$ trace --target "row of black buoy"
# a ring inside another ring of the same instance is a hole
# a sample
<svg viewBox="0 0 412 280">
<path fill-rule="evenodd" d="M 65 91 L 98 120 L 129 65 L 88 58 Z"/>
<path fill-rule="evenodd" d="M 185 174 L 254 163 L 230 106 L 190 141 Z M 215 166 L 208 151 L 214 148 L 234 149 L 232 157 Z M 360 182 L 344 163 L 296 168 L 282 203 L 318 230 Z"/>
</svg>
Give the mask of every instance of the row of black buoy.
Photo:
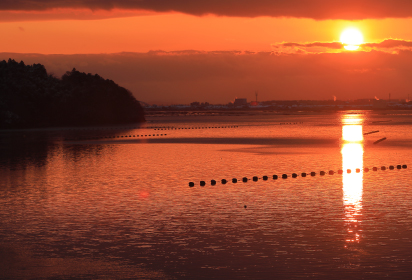
<svg viewBox="0 0 412 280">
<path fill-rule="evenodd" d="M 289 123 L 280 123 L 280 125 L 286 125 L 297 124 L 301 124 L 304 122 L 289 122 L 291 123 L 287 122 Z"/>
<path fill-rule="evenodd" d="M 236 128 L 239 126 L 220 126 L 218 127 L 190 127 L 174 128 L 175 127 L 167 128 L 160 128 L 160 129 L 158 128 L 153 130 L 177 130 L 194 129 L 208 129 L 225 128 Z"/>
<path fill-rule="evenodd" d="M 266 181 L 270 178 L 268 176 L 264 176 L 261 178 L 257 177 L 259 176 L 255 176 L 250 179 L 244 176 L 240 181 L 245 183 L 251 180 L 256 182 L 260 179 Z M 389 167 L 381 166 L 380 169 L 384 171 L 387 169 L 391 170 L 398 169 L 406 169 L 408 165 L 395 165 L 397 166 L 390 165 Z M 344 172 L 343 170 L 339 170 L 336 172 L 332 170 L 327 172 L 323 171 L 318 172 L 322 177 L 327 173 L 330 175 L 334 175 L 335 173 L 339 174 L 343 174 Z M 313 172 L 307 173 L 304 172 L 300 174 L 301 177 L 313 176 L 311 177 L 316 176 L 317 172 Z M 217 180 L 211 180 L 210 184 L 213 186 L 217 184 Z M 291 176 L 292 178 L 296 178 L 299 176 L 297 173 L 292 173 Z M 281 176 L 282 179 L 287 179 L 288 175 L 283 173 Z M 222 179 L 220 184 L 224 184 L 228 183 L 228 180 Z M 280 177 L 277 175 L 273 175 L 271 179 L 276 180 Z M 200 186 L 205 186 L 207 182 L 203 181 L 200 181 Z M 192 182 L 189 182 L 189 187 L 194 187 L 196 183 Z M 237 183 L 239 179 L 233 178 L 231 183 Z M 368 172 L 371 170 L 368 168 L 363 168 L 363 172 Z M 359 174 L 362 170 L 358 168 L 354 171 Z M 352 173 L 352 169 L 347 169 L 346 172 L 348 174 Z M 379 167 L 373 167 L 372 170 L 374 171 L 378 171 Z"/>
<path fill-rule="evenodd" d="M 158 129 L 158 130 L 162 129 L 166 130 L 167 129 L 174 129 L 174 127 L 168 126 L 152 126 L 150 127 L 93 127 L 75 128 L 69 128 L 66 130 L 122 130 L 141 129 Z"/>
<path fill-rule="evenodd" d="M 138 138 L 147 137 L 152 137 L 163 136 L 167 136 L 167 134 L 153 134 L 149 135 L 134 135 L 110 136 L 92 137 L 83 137 L 73 138 L 67 139 L 66 137 L 65 141 L 69 141 L 86 140 L 93 140 L 106 139 L 125 138 L 132 138 L 140 137 Z"/>
</svg>

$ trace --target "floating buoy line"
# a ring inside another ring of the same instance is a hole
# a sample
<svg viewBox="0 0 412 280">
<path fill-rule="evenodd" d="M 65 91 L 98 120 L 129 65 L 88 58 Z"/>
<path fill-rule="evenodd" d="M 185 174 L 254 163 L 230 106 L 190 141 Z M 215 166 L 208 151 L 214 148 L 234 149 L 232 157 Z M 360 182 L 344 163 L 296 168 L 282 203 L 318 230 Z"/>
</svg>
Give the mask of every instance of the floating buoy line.
<svg viewBox="0 0 412 280">
<path fill-rule="evenodd" d="M 104 136 L 86 137 L 68 138 L 65 139 L 65 141 L 70 141 L 89 140 L 93 140 L 110 139 L 129 138 L 139 138 L 152 137 L 156 137 L 167 136 L 167 134 L 151 134 L 147 135 L 126 135 L 108 136 Z"/>
<path fill-rule="evenodd" d="M 147 127 L 144 126 L 140 127 L 87 127 L 69 128 L 65 129 L 68 130 L 110 130 L 123 130 L 142 129 L 154 129 L 161 130 L 161 129 L 165 130 L 170 129 L 174 129 L 174 127 L 168 126 L 153 126 Z"/>
<path fill-rule="evenodd" d="M 220 182 L 223 186 L 224 185 L 231 181 L 234 185 L 235 184 L 241 181 L 241 182 L 246 183 L 250 181 L 256 182 L 260 180 L 266 181 L 269 180 L 269 176 L 264 176 L 260 177 L 254 176 L 251 178 L 244 177 L 238 181 L 237 177 L 230 180 L 225 179 L 221 179 Z M 391 170 L 398 169 L 398 170 L 407 168 L 406 164 L 401 165 L 392 165 L 388 166 L 374 167 L 370 169 L 366 167 L 362 169 L 358 168 L 353 170 L 354 172 L 359 173 L 362 171 L 366 173 L 370 171 L 370 170 L 375 171 L 381 170 L 384 171 L 388 169 Z M 289 177 L 296 178 L 300 176 L 304 178 L 309 176 L 313 177 L 317 175 L 318 173 L 312 172 L 306 173 L 304 172 L 299 174 L 297 173 L 292 173 L 291 175 L 283 174 L 279 176 L 275 174 L 270 177 L 274 180 L 278 180 L 280 178 L 284 179 L 288 179 Z M 320 176 L 325 176 L 326 174 L 331 175 L 337 174 L 341 175 L 345 173 L 350 174 L 352 173 L 352 169 L 342 170 L 341 169 L 336 172 L 332 170 L 328 171 L 329 172 L 321 171 L 319 172 Z M 215 186 L 219 181 L 214 180 L 210 180 L 210 185 Z M 199 181 L 199 185 L 203 187 L 207 184 L 206 181 Z M 192 182 L 189 182 L 189 187 L 194 187 L 196 183 Z"/>
<path fill-rule="evenodd" d="M 68 130 L 113 130 L 117 129 L 118 130 L 123 129 L 121 130 L 130 129 L 153 129 L 158 131 L 163 130 L 184 130 L 207 129 L 211 129 L 232 128 L 236 128 L 240 127 L 236 125 L 234 126 L 224 126 L 202 127 L 174 127 L 170 126 L 164 127 L 138 127 L 104 128 L 71 128 Z M 152 134 L 145 134 L 137 135 L 139 134 L 131 135 L 106 136 L 83 137 L 65 138 L 65 141 L 91 140 L 111 139 L 122 138 L 137 138 L 167 136 L 167 134 L 150 133 Z"/>
<path fill-rule="evenodd" d="M 279 123 L 279 125 L 288 125 L 299 124 L 303 124 L 303 122 L 281 122 L 283 123 Z"/>
<path fill-rule="evenodd" d="M 229 125 L 231 126 L 223 125 L 219 125 L 221 126 L 217 126 L 187 127 L 183 127 L 165 126 L 161 126 L 139 127 L 95 127 L 73 128 L 68 128 L 65 130 L 78 130 L 85 131 L 94 130 L 92 131 L 101 130 L 122 130 L 143 129 L 164 130 L 187 130 L 192 129 L 190 130 L 199 129 L 212 129 L 233 128 L 237 128 L 240 126 L 236 125 Z M 283 122 L 278 124 L 279 125 L 288 125 L 303 124 L 303 122 Z"/>
<path fill-rule="evenodd" d="M 160 128 L 156 128 L 153 130 L 179 130 L 196 129 L 206 129 L 229 128 L 237 128 L 240 126 L 214 126 L 212 127 L 178 127 Z"/>
</svg>

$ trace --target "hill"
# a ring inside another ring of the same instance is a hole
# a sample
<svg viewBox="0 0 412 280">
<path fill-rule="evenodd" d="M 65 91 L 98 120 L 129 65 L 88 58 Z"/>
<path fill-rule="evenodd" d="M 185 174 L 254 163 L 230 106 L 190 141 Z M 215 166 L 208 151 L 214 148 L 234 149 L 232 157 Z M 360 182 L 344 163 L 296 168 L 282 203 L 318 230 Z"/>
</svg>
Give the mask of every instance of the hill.
<svg viewBox="0 0 412 280">
<path fill-rule="evenodd" d="M 96 74 L 95 75 L 83 73 L 74 69 L 65 73 L 60 79 L 48 74 L 44 66 L 40 64 L 26 65 L 22 62 L 18 63 L 10 58 L 8 61 L 0 61 L 0 129 L 11 128 L 31 128 L 46 127 L 79 126 L 113 125 L 144 122 L 144 111 L 140 104 L 127 89 L 121 87 L 111 80 L 105 79 Z"/>
</svg>

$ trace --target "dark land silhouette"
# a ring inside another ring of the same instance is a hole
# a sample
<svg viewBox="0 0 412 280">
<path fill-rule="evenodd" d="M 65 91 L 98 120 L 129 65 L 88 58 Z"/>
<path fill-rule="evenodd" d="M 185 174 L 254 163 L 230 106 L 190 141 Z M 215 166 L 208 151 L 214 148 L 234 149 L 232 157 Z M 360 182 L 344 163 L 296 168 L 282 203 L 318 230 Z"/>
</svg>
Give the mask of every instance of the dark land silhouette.
<svg viewBox="0 0 412 280">
<path fill-rule="evenodd" d="M 96 74 L 94 75 L 80 72 L 75 69 L 67 72 L 59 79 L 48 73 L 42 64 L 25 65 L 23 61 L 19 63 L 14 60 L 10 59 L 6 61 L 0 61 L 0 129 L 81 126 L 113 125 L 144 122 L 144 111 L 140 104 L 127 89 L 121 87 L 111 80 L 105 79 Z"/>
</svg>

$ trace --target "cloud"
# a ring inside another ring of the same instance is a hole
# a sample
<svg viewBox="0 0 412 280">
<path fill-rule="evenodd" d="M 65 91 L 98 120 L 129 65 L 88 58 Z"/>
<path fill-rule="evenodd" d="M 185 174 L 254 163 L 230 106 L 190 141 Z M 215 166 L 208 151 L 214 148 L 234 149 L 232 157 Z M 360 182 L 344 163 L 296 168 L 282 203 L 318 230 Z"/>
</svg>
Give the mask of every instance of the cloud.
<svg viewBox="0 0 412 280">
<path fill-rule="evenodd" d="M 316 53 L 335 52 L 343 50 L 344 45 L 340 42 L 312 42 L 306 43 L 286 42 L 281 43 L 276 43 L 271 45 L 275 52 L 290 53 Z"/>
<path fill-rule="evenodd" d="M 58 0 L 2 0 L 0 3 L 0 10 L 35 11 L 44 11 L 52 9 L 66 8 L 100 10 L 111 10 L 115 9 L 136 10 L 144 10 L 160 12 L 166 12 L 175 11 L 195 15 L 199 15 L 213 14 L 221 16 L 254 17 L 260 16 L 281 17 L 311 18 L 319 20 L 328 19 L 343 19 L 352 20 L 372 18 L 404 18 L 412 16 L 412 1 L 406 0 L 346 0 L 346 2 L 326 0 L 313 0 L 309 1 L 295 0 L 257 0 L 253 1 L 245 0 L 156 0 L 98 0 Z"/>
<path fill-rule="evenodd" d="M 318 53 L 298 54 L 281 54 L 273 52 L 206 52 L 190 51 L 171 52 L 157 51 L 142 53 L 97 54 L 89 55 L 51 55 L 0 53 L 0 60 L 10 58 L 30 64 L 42 62 L 50 73 L 60 76 L 65 72 L 74 68 L 87 73 L 96 73 L 107 79 L 111 79 L 120 85 L 131 90 L 138 100 L 150 103 L 165 104 L 187 104 L 194 101 L 215 103 L 227 103 L 236 97 L 254 99 L 254 94 L 257 89 L 261 100 L 322 99 L 330 99 L 334 96 L 341 100 L 387 96 L 387 92 L 391 92 L 393 98 L 406 98 L 412 86 L 410 75 L 412 71 L 412 50 L 402 50 L 395 54 L 373 50 L 369 52 Z"/>
<path fill-rule="evenodd" d="M 335 53 L 345 51 L 344 46 L 341 42 L 308 42 L 304 43 L 288 42 L 281 43 L 276 43 L 271 45 L 274 51 L 280 53 Z M 401 50 L 412 50 L 412 41 L 403 40 L 395 39 L 387 39 L 380 42 L 374 43 L 365 43 L 361 45 L 359 51 L 368 51 L 375 50 L 383 52 L 391 52 L 389 53 L 398 52 Z"/>
<path fill-rule="evenodd" d="M 119 18 L 141 16 L 152 15 L 156 12 L 119 9 L 105 10 L 101 9 L 95 10 L 86 7 L 78 8 L 55 8 L 44 10 L 30 10 L 26 9 L 16 10 L 4 10 L 0 9 L 0 22 L 10 22 L 33 21 L 56 20 L 66 20 L 70 19 L 79 20 L 95 20 L 111 18 Z M 1 1 L 0 6 L 1 8 Z"/>
<path fill-rule="evenodd" d="M 339 42 L 314 42 L 312 43 L 307 43 L 303 44 L 299 43 L 282 43 L 282 46 L 287 47 L 319 47 L 335 49 L 341 49 L 343 48 L 343 44 Z"/>
<path fill-rule="evenodd" d="M 392 48 L 412 48 L 412 41 L 403 40 L 393 39 L 387 39 L 383 41 L 378 43 L 366 43 L 362 45 L 362 47 L 367 48 L 380 49 L 384 48 L 388 49 Z"/>
</svg>

